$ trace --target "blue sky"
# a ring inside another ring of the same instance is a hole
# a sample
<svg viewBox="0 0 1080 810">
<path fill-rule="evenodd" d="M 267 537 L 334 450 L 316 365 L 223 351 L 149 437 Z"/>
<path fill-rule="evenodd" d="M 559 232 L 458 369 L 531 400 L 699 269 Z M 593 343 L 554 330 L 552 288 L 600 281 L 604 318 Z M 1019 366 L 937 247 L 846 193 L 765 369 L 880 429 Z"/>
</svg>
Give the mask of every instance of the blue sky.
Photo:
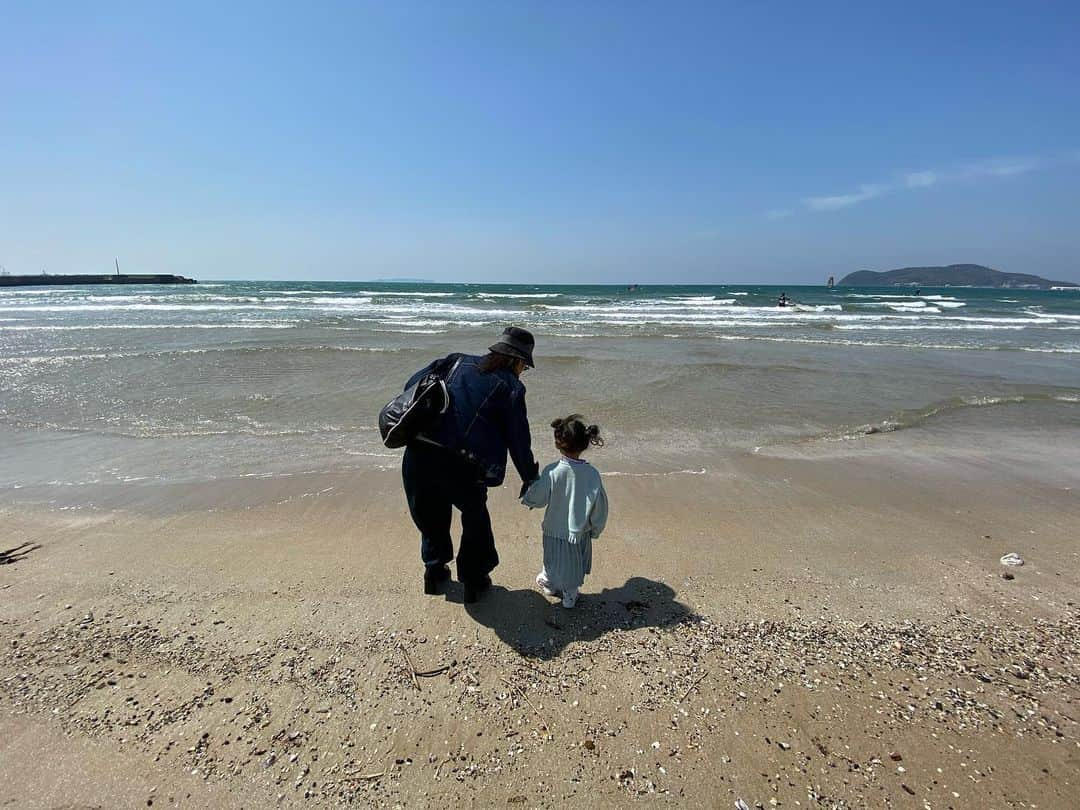
<svg viewBox="0 0 1080 810">
<path fill-rule="evenodd" d="M 108 270 L 117 255 L 124 270 L 185 273 L 202 278 L 366 279 L 399 276 L 468 281 L 809 282 L 857 269 L 968 261 L 1080 282 L 1080 3 L 685 3 L 593 2 L 38 4 L 0 2 L 0 262 L 11 272 Z"/>
</svg>

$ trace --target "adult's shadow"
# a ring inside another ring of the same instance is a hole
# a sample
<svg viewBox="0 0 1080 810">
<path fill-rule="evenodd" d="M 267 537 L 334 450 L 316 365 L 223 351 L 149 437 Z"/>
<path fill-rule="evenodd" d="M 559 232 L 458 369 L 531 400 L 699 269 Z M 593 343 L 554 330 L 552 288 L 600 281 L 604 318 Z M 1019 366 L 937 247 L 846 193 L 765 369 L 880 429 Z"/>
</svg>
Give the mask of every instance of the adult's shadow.
<svg viewBox="0 0 1080 810">
<path fill-rule="evenodd" d="M 665 627 L 694 618 L 692 611 L 674 598 L 675 591 L 664 583 L 642 577 L 631 577 L 624 585 L 597 593 L 585 593 L 580 596 L 576 608 L 564 610 L 558 602 L 550 600 L 534 589 L 512 590 L 496 584 L 476 602 L 465 606 L 466 613 L 481 625 L 492 628 L 502 641 L 526 657 L 548 660 L 558 657 L 571 642 L 592 641 L 614 630 L 647 627 Z"/>
<path fill-rule="evenodd" d="M 31 552 L 41 548 L 40 544 L 34 544 L 25 542 L 20 545 L 0 552 L 0 565 L 13 564 L 20 561 Z"/>
</svg>

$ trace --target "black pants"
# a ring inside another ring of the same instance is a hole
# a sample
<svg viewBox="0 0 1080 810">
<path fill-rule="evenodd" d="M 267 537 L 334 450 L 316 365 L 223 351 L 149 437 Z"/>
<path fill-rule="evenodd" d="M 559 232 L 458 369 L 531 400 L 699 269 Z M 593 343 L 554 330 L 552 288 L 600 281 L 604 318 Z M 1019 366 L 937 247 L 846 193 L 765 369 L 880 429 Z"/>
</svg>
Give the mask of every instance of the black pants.
<svg viewBox="0 0 1080 810">
<path fill-rule="evenodd" d="M 479 581 L 496 567 L 499 561 L 487 506 L 487 487 L 478 481 L 478 472 L 471 464 L 440 448 L 413 442 L 405 451 L 402 468 L 403 482 L 411 516 L 421 535 L 421 558 L 426 566 L 436 566 L 448 563 L 455 557 L 450 533 L 453 506 L 461 512 L 462 534 L 457 557 L 458 579 L 464 581 Z"/>
</svg>

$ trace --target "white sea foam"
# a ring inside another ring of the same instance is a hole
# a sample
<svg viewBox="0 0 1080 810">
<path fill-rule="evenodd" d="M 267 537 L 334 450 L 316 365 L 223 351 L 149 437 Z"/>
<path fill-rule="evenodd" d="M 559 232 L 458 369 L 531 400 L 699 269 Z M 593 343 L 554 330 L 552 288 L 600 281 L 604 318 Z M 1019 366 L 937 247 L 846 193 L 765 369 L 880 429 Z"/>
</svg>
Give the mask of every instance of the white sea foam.
<svg viewBox="0 0 1080 810">
<path fill-rule="evenodd" d="M 987 316 L 967 316 L 947 315 L 938 320 L 947 321 L 998 324 L 1021 324 L 1039 326 L 1046 324 L 1048 320 L 1034 317 L 1028 318 L 1018 318 Z"/>
<path fill-rule="evenodd" d="M 423 319 L 402 319 L 388 320 L 378 320 L 379 325 L 401 327 L 427 327 L 425 328 L 454 326 L 477 327 L 485 325 L 490 322 L 482 321 L 478 321 Z"/>
<path fill-rule="evenodd" d="M 715 339 L 730 341 L 754 341 L 816 345 L 855 346 L 916 349 L 955 350 L 993 350 L 997 347 L 925 343 L 912 343 L 897 341 L 878 341 L 843 339 L 824 339 L 793 337 L 724 334 L 714 336 Z"/>
<path fill-rule="evenodd" d="M 259 293 L 263 295 L 284 295 L 288 296 L 311 295 L 337 295 L 343 291 L 327 290 L 260 290 Z"/>
<path fill-rule="evenodd" d="M 542 310 L 560 313 L 588 313 L 590 318 L 614 318 L 653 319 L 661 321 L 665 318 L 692 319 L 710 319 L 718 316 L 731 317 L 775 317 L 778 321 L 793 320 L 827 319 L 831 317 L 844 317 L 840 315 L 834 316 L 825 313 L 840 312 L 841 306 L 835 305 L 805 306 L 801 308 L 768 306 L 764 307 L 741 306 L 718 303 L 713 306 L 696 306 L 691 308 L 649 303 L 645 304 L 628 304 L 601 306 L 575 305 L 542 305 Z"/>
<path fill-rule="evenodd" d="M 76 288 L 54 289 L 36 289 L 19 288 L 15 289 L 6 289 L 0 290 L 0 296 L 14 296 L 37 295 L 41 296 L 52 295 L 66 295 L 75 294 L 83 291 Z"/>
<path fill-rule="evenodd" d="M 403 334 L 445 334 L 447 330 L 431 329 L 377 329 L 373 331 L 388 333 Z"/>
<path fill-rule="evenodd" d="M 678 298 L 679 297 L 655 299 L 634 304 L 632 306 L 645 307 L 655 306 L 676 308 L 688 307 L 708 307 L 716 305 L 729 305 L 737 303 L 734 298 L 717 298 L 705 296 L 698 297 Z"/>
<path fill-rule="evenodd" d="M 847 293 L 845 297 L 849 298 L 868 299 L 914 299 L 917 297 L 913 294 L 869 294 Z"/>
<path fill-rule="evenodd" d="M 643 472 L 639 473 L 619 471 L 605 471 L 604 475 L 610 477 L 662 477 L 688 475 L 696 476 L 708 474 L 705 467 L 700 469 L 684 469 L 665 472 Z"/>
<path fill-rule="evenodd" d="M 171 329 L 289 329 L 294 328 L 300 322 L 292 321 L 277 321 L 264 323 L 208 323 L 152 324 L 97 324 L 75 325 L 51 325 L 0 326 L 0 331 L 75 331 L 98 330 L 148 330 Z"/>
<path fill-rule="evenodd" d="M 172 312 L 261 310 L 274 311 L 291 309 L 285 305 L 245 304 L 198 304 L 194 303 L 178 304 L 121 303 L 119 304 L 92 304 L 9 306 L 0 307 L 0 310 L 11 312 L 98 312 L 121 311 L 168 311 Z"/>
<path fill-rule="evenodd" d="M 369 296 L 341 296 L 335 297 L 315 296 L 308 298 L 297 298 L 292 300 L 289 304 L 298 305 L 306 305 L 310 304 L 327 305 L 334 307 L 370 305 L 374 299 Z"/>
<path fill-rule="evenodd" d="M 905 311 L 912 312 L 917 312 L 921 314 L 939 314 L 943 311 L 936 307 L 926 306 L 919 308 L 911 308 L 901 307 L 898 305 L 889 305 L 894 311 L 905 312 Z"/>
<path fill-rule="evenodd" d="M 972 396 L 962 397 L 961 401 L 966 405 L 980 407 L 1001 404 L 1008 404 L 1024 402 L 1026 398 L 1022 395 L 1006 396 L 998 396 L 984 395 L 982 396 Z"/>
<path fill-rule="evenodd" d="M 437 317 L 473 319 L 480 317 L 487 319 L 519 319 L 523 314 L 521 310 L 501 309 L 482 309 L 470 306 L 449 303 L 417 302 L 412 304 L 403 303 L 382 305 L 355 305 L 354 309 L 381 317 L 391 317 L 397 315 L 412 317 L 429 315 Z"/>
<path fill-rule="evenodd" d="M 561 293 L 535 293 L 521 294 L 499 293 L 477 293 L 469 297 L 482 299 L 495 298 L 522 299 L 542 299 L 563 297 Z"/>
<path fill-rule="evenodd" d="M 384 297 L 407 297 L 434 298 L 453 297 L 459 295 L 459 293 L 451 292 L 402 291 L 361 291 L 360 294 L 365 296 Z"/>
<path fill-rule="evenodd" d="M 938 321 L 915 324 L 891 324 L 887 325 L 873 324 L 838 324 L 834 328 L 838 330 L 869 330 L 892 331 L 920 331 L 924 330 L 947 331 L 978 330 L 1008 330 L 1019 331 L 1026 328 L 1020 325 L 974 324 L 950 324 Z"/>
</svg>

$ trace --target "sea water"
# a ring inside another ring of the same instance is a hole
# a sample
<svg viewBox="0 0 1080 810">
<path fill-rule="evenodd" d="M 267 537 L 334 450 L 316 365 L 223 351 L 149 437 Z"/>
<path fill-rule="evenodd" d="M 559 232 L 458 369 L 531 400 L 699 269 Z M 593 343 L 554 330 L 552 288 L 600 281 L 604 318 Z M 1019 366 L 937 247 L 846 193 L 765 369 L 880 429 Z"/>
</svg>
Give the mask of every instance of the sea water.
<svg viewBox="0 0 1080 810">
<path fill-rule="evenodd" d="M 578 410 L 600 424 L 608 438 L 604 459 L 610 472 L 629 474 L 688 474 L 705 469 L 721 454 L 892 431 L 966 414 L 998 413 L 1005 427 L 1077 425 L 1080 418 L 1080 292 L 951 288 L 848 288 L 744 286 L 532 286 L 243 281 L 202 283 L 195 286 L 15 288 L 0 291 L 0 494 L 39 488 L 292 476 L 323 471 L 396 469 L 401 455 L 381 447 L 375 426 L 377 411 L 418 367 L 452 351 L 483 353 L 507 324 L 525 326 L 537 335 L 536 368 L 524 375 L 536 441 L 547 442 L 545 425 L 555 416 Z M 777 307 L 779 293 L 786 292 L 793 306 Z"/>
</svg>

